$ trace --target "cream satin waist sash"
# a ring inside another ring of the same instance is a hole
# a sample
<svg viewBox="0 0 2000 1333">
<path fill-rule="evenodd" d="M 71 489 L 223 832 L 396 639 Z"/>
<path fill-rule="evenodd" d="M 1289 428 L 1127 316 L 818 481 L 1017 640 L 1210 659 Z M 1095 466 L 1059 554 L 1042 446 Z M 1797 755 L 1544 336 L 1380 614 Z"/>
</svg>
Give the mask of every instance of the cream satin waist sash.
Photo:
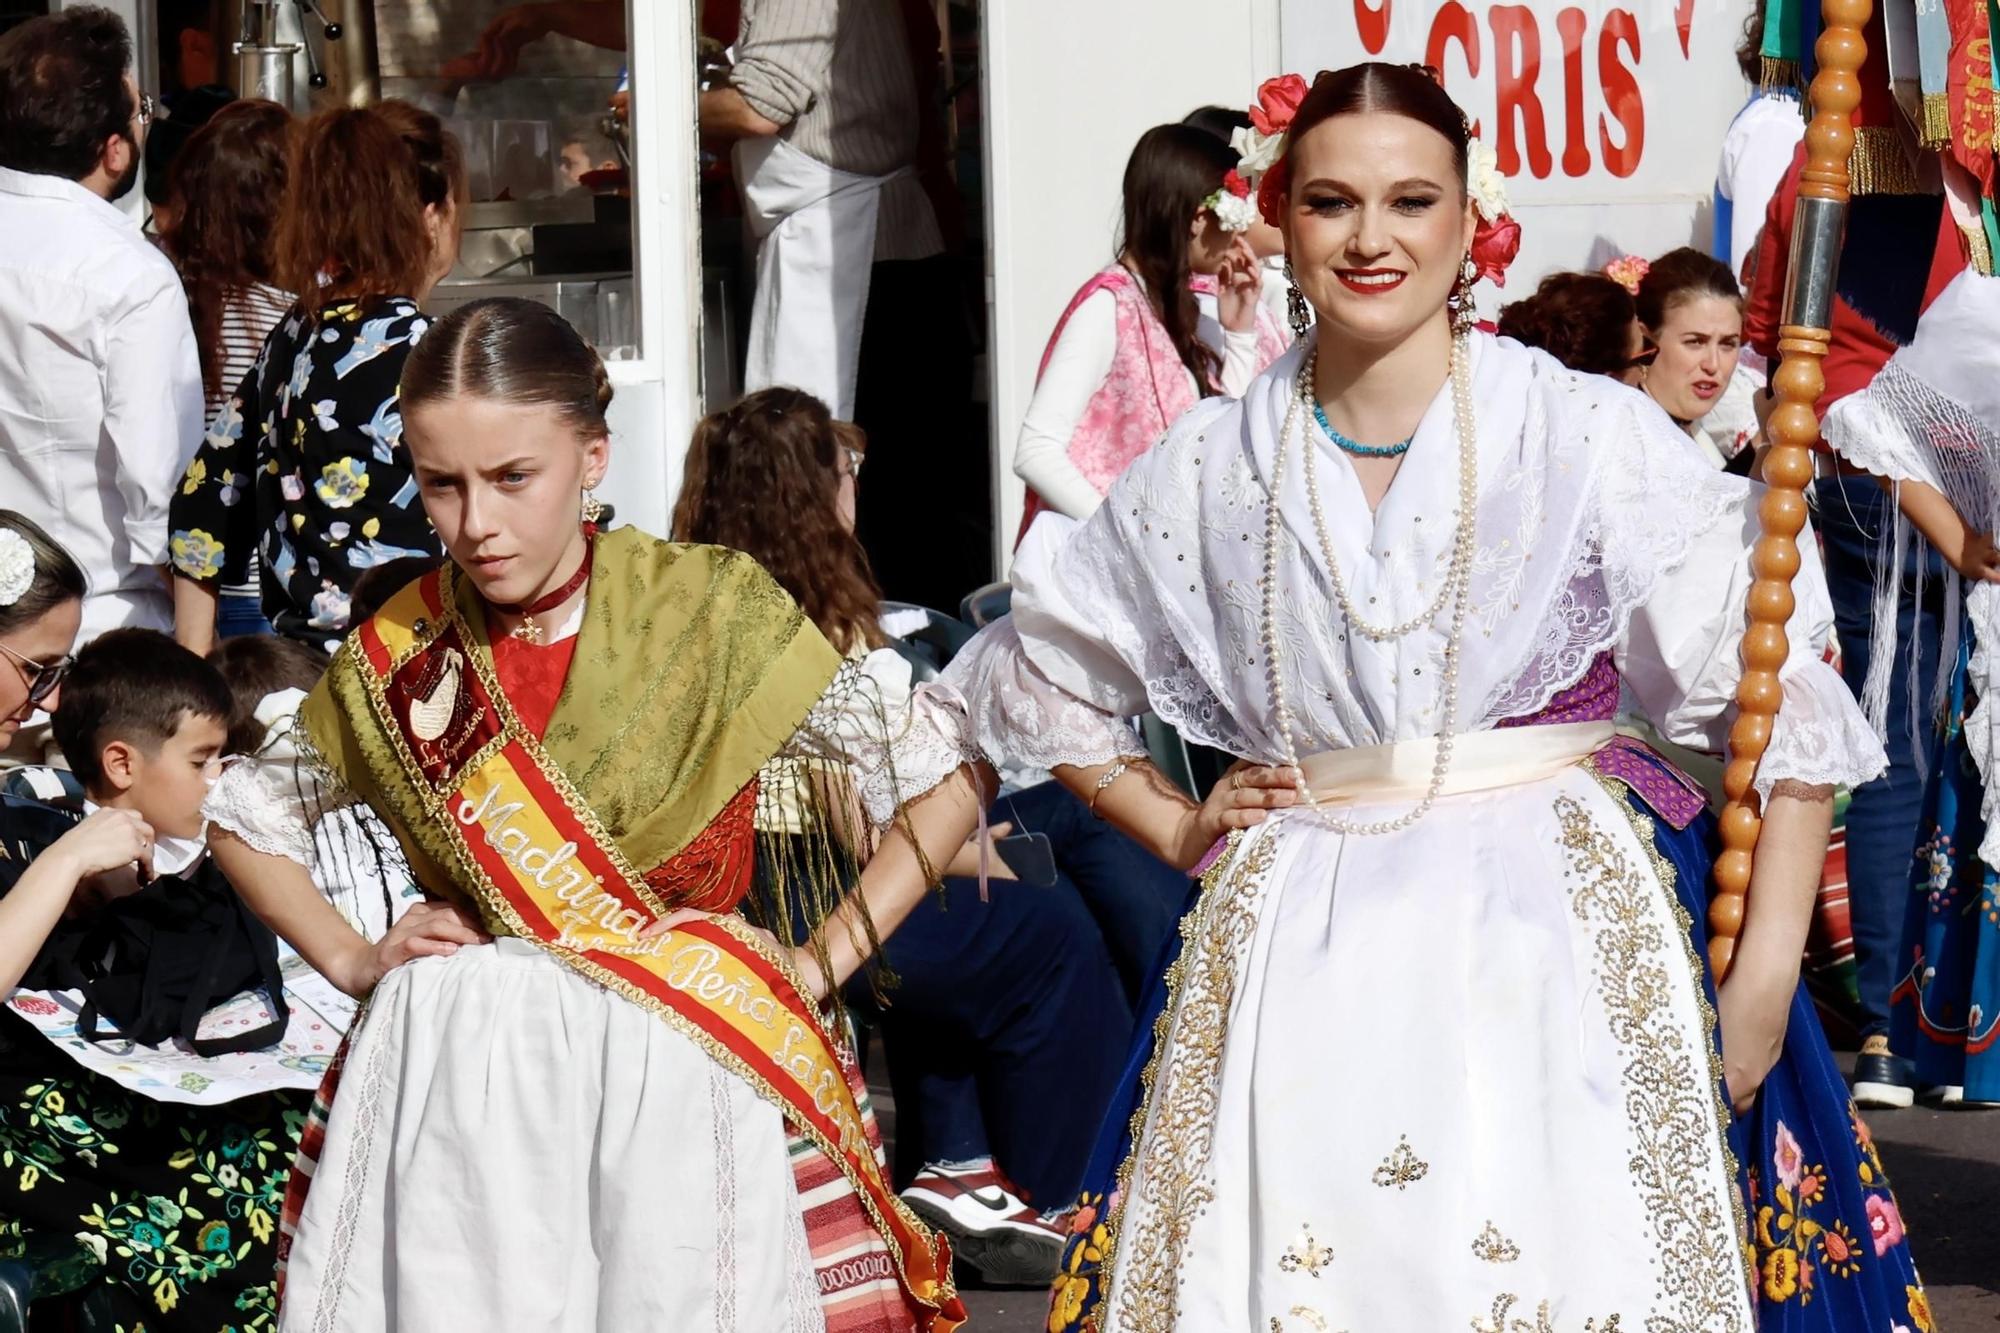
<svg viewBox="0 0 2000 1333">
<path fill-rule="evenodd" d="M 1523 785 L 1549 778 L 1585 760 L 1613 739 L 1616 730 L 1610 721 L 1535 726 L 1461 734 L 1454 737 L 1450 767 L 1439 795 L 1443 797 Z M 1432 780 L 1438 742 L 1429 738 L 1313 754 L 1300 760 L 1300 768 L 1315 805 L 1346 805 L 1375 801 L 1422 800 Z"/>
</svg>

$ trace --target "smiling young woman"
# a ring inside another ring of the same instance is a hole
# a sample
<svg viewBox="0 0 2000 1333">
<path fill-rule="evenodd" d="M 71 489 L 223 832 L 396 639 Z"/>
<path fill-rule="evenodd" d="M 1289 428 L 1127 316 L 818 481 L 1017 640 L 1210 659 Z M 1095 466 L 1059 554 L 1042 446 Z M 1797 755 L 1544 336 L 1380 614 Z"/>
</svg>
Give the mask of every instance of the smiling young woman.
<svg viewBox="0 0 2000 1333">
<path fill-rule="evenodd" d="M 1482 150 L 1433 76 L 1415 67 L 1372 64 L 1265 85 L 1244 150 L 1317 324 L 1237 401 L 1204 402 L 1124 474 L 1095 520 L 1070 534 L 1031 532 L 1014 565 L 1014 620 L 989 628 L 948 670 L 995 756 L 1052 770 L 1132 836 L 1155 843 L 1177 807 L 1115 765 L 1123 716 L 1157 712 L 1192 740 L 1299 773 L 1290 804 L 1219 853 L 1111 1109 L 1058 1284 L 1051 1329 L 1759 1327 L 1875 1329 L 1917 1289 L 1906 1249 L 1882 1239 L 1868 1268 L 1786 1247 L 1754 1282 L 1740 1229 L 1753 1174 L 1763 1197 L 1813 1164 L 1813 1226 L 1856 1237 L 1892 1202 L 1874 1158 L 1864 1160 L 1833 1061 L 1796 984 L 1831 808 L 1826 783 L 1871 777 L 1883 756 L 1821 650 L 1831 617 L 1809 542 L 1776 730 L 1762 762 L 1763 835 L 1735 966 L 1717 995 L 1705 963 L 1705 893 L 1713 827 L 1685 776 L 1611 726 L 1622 695 L 1679 744 L 1719 750 L 1738 674 L 1756 499 L 1750 484 L 1707 468 L 1664 414 L 1630 388 L 1469 328 L 1467 296 L 1506 214 Z M 1797 1300 L 1800 1262 L 1819 1263 L 1809 1311 Z M 1579 1261 L 1577 1218 L 1591 1219 L 1587 1261 Z"/>
</svg>

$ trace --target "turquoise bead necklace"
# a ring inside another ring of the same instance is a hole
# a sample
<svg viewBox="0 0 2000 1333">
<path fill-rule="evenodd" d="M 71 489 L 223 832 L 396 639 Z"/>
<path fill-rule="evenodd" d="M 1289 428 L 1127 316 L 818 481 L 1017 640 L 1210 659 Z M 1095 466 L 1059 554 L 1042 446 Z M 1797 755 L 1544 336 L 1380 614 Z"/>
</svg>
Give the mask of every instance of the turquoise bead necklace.
<svg viewBox="0 0 2000 1333">
<path fill-rule="evenodd" d="M 1352 456 L 1371 458 L 1396 458 L 1406 453 L 1412 445 L 1413 436 L 1395 444 L 1383 446 L 1366 445 L 1353 440 L 1336 430 L 1330 423 L 1319 401 L 1314 397 L 1311 402 L 1312 414 L 1318 426 L 1339 449 Z"/>
</svg>

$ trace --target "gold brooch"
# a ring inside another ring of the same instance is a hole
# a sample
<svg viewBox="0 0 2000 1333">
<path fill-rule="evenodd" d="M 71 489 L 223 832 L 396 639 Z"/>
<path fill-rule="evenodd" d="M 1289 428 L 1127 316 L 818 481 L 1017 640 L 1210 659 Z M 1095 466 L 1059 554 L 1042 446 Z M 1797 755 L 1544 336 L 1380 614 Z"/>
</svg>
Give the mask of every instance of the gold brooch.
<svg viewBox="0 0 2000 1333">
<path fill-rule="evenodd" d="M 1374 1184 L 1382 1188 L 1394 1187 L 1401 1190 L 1425 1177 L 1429 1168 L 1428 1164 L 1417 1157 L 1407 1143 L 1407 1135 L 1401 1135 L 1394 1151 L 1382 1161 L 1371 1177 Z"/>
</svg>

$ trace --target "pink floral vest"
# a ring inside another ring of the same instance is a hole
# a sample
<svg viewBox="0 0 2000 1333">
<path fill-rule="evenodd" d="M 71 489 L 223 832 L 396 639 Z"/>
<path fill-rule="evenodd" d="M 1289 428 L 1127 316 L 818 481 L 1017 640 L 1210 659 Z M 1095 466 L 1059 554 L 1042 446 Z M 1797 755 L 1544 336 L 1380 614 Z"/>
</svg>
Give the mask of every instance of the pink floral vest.
<svg viewBox="0 0 2000 1333">
<path fill-rule="evenodd" d="M 1116 311 L 1116 346 L 1111 367 L 1079 421 L 1067 450 L 1069 458 L 1102 495 L 1130 463 L 1155 444 L 1173 422 L 1198 401 L 1198 396 L 1168 334 L 1136 278 L 1122 266 L 1116 264 L 1087 281 L 1068 304 L 1049 339 L 1036 376 L 1038 382 L 1070 318 L 1083 303 L 1102 289 L 1113 293 Z M 1289 340 L 1261 304 L 1256 312 L 1260 371 L 1284 352 Z M 1032 489 L 1028 495 L 1020 536 L 1047 505 Z M 1199 294 L 1214 294 L 1214 279 L 1198 275 L 1189 284 Z"/>
</svg>

